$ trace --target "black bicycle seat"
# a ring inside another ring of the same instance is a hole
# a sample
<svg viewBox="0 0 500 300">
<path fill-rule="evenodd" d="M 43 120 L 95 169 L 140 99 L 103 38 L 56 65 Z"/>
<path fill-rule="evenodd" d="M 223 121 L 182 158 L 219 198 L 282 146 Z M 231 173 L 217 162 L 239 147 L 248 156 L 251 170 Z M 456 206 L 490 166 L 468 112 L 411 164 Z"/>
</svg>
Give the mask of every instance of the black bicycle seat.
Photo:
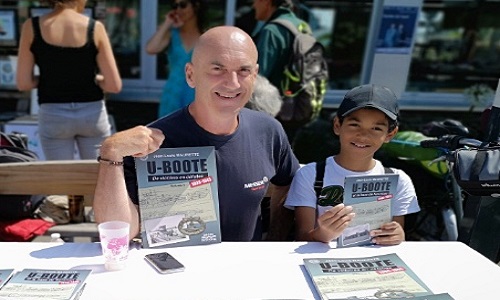
<svg viewBox="0 0 500 300">
<path fill-rule="evenodd" d="M 421 131 L 425 135 L 431 137 L 439 137 L 445 135 L 457 135 L 465 137 L 469 135 L 469 129 L 464 125 L 460 121 L 452 119 L 446 119 L 441 121 L 432 121 L 423 125 Z"/>
</svg>

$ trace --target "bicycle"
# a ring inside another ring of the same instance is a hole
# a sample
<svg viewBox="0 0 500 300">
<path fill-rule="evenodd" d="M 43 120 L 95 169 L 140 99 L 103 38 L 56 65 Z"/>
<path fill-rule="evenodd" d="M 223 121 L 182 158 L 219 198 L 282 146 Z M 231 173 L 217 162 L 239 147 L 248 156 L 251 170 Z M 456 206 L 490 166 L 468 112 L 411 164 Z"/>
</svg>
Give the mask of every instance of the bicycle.
<svg viewBox="0 0 500 300">
<path fill-rule="evenodd" d="M 453 240 L 457 240 L 459 235 L 459 228 L 463 220 L 464 211 L 463 206 L 465 196 L 462 191 L 451 171 L 453 168 L 454 157 L 453 155 L 455 150 L 466 147 L 472 147 L 476 148 L 481 146 L 484 143 L 478 140 L 457 135 L 444 135 L 436 139 L 428 140 L 424 140 L 420 142 L 421 147 L 426 148 L 436 148 L 443 154 L 432 162 L 433 163 L 440 161 L 446 162 L 448 171 L 447 174 L 448 178 L 447 179 L 450 185 L 453 200 L 452 205 L 454 212 L 454 220 L 456 231 Z"/>
<path fill-rule="evenodd" d="M 438 159 L 444 155 L 442 149 L 421 148 L 420 141 L 435 138 L 451 133 L 463 135 L 468 135 L 470 131 L 459 121 L 448 119 L 441 121 L 433 121 L 423 125 L 419 131 L 400 131 L 393 140 L 383 146 L 380 157 L 384 165 L 402 169 L 412 178 L 421 210 L 418 214 L 408 215 L 405 222 L 406 240 L 446 241 L 458 239 L 458 220 L 457 215 L 461 215 L 458 203 L 462 202 L 461 190 L 450 175 L 448 164 L 442 159 Z"/>
<path fill-rule="evenodd" d="M 462 190 L 463 202 L 457 203 L 456 210 L 457 212 L 458 236 L 457 240 L 463 242 L 495 262 L 500 261 L 500 238 L 498 235 L 500 228 L 500 199 L 491 195 L 480 195 L 462 186 L 460 186 L 455 177 L 453 172 L 449 172 L 457 187 Z M 484 141 L 479 140 L 456 135 L 446 135 L 437 139 L 431 140 L 424 140 L 420 142 L 421 146 L 425 148 L 434 148 L 439 149 L 445 153 L 440 159 L 447 162 L 451 171 L 455 164 L 460 162 L 455 154 L 457 150 L 473 148 L 491 149 L 495 149 L 499 147 L 500 143 L 494 140 Z"/>
</svg>

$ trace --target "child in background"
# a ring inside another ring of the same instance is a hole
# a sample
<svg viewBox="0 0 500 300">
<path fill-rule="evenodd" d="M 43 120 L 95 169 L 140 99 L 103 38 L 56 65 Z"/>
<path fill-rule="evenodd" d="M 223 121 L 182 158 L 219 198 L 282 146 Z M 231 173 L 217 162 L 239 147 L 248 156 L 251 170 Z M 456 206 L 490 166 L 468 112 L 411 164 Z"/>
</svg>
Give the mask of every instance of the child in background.
<svg viewBox="0 0 500 300">
<path fill-rule="evenodd" d="M 386 87 L 371 84 L 355 87 L 346 94 L 338 110 L 333 122 L 333 130 L 340 140 L 340 151 L 338 155 L 327 158 L 323 182 L 324 186 L 336 185 L 343 186 L 345 177 L 352 175 L 373 175 L 385 173 L 384 167 L 380 161 L 374 159 L 375 152 L 385 143 L 389 142 L 398 131 L 398 110 L 397 98 L 393 92 Z M 341 204 L 331 207 L 318 206 L 314 185 L 316 174 L 316 163 L 309 163 L 297 171 L 292 183 L 284 206 L 295 211 L 296 232 L 296 239 L 303 241 L 319 241 L 327 243 L 339 237 L 355 216 L 352 207 Z M 403 170 L 393 169 L 394 173 L 399 174 L 397 191 L 392 203 L 393 221 L 382 225 L 380 229 L 370 231 L 372 242 L 379 245 L 393 245 L 398 244 L 405 240 L 404 225 L 404 215 L 420 211 L 413 183 L 410 178 Z"/>
</svg>

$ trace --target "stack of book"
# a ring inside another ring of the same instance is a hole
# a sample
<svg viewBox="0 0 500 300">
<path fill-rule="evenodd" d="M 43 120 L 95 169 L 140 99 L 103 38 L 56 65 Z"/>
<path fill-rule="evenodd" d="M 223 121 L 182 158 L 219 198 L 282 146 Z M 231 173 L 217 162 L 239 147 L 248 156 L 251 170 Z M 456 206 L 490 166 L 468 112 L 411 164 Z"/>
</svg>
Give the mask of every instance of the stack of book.
<svg viewBox="0 0 500 300">
<path fill-rule="evenodd" d="M 404 261 L 399 258 L 397 254 L 392 253 L 390 254 L 368 257 L 344 258 L 312 258 L 304 259 L 304 266 L 312 280 L 317 292 L 322 300 L 361 299 L 392 299 L 447 300 L 453 299 L 448 293 L 438 294 L 434 294 L 424 283 L 407 265 Z"/>
</svg>

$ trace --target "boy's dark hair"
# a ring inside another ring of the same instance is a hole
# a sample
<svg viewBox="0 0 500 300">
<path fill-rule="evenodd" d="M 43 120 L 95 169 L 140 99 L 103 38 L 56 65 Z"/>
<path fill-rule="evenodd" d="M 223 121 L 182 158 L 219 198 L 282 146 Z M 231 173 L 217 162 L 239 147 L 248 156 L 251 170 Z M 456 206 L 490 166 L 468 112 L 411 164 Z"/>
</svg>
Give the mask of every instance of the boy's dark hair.
<svg viewBox="0 0 500 300">
<path fill-rule="evenodd" d="M 346 116 L 355 111 L 362 108 L 376 109 L 382 111 L 386 116 L 389 122 L 389 132 L 393 131 L 398 125 L 398 118 L 399 114 L 398 99 L 392 90 L 387 87 L 373 84 L 367 84 L 365 85 L 357 86 L 346 93 L 337 111 L 337 116 L 341 123 Z"/>
</svg>

